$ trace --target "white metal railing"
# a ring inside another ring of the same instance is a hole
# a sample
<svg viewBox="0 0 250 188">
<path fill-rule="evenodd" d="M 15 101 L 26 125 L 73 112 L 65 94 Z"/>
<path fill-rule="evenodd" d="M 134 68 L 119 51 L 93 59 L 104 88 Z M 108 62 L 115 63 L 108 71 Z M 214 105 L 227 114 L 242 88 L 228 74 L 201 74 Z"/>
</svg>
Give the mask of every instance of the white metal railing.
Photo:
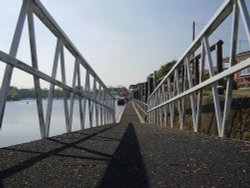
<svg viewBox="0 0 250 188">
<path fill-rule="evenodd" d="M 64 105 L 65 119 L 67 132 L 71 132 L 73 115 L 74 103 L 76 96 L 79 101 L 79 111 L 81 128 L 84 129 L 86 120 L 86 113 L 88 112 L 90 127 L 94 126 L 93 124 L 95 121 L 96 126 L 114 122 L 115 120 L 115 101 L 113 96 L 109 92 L 106 86 L 76 48 L 39 0 L 23 0 L 23 2 L 16 27 L 9 54 L 8 54 L 0 50 L 0 60 L 2 63 L 6 63 L 6 67 L 0 92 L 0 127 L 2 127 L 5 107 L 7 99 L 7 95 L 11 80 L 14 67 L 32 75 L 33 75 L 36 94 L 36 99 L 39 121 L 41 137 L 43 138 L 49 136 L 50 124 L 52 112 L 54 88 L 57 86 L 63 89 L 64 93 Z M 54 55 L 52 74 L 48 75 L 38 69 L 37 49 L 35 33 L 34 16 L 37 16 L 57 39 L 57 42 Z M 26 18 L 27 18 L 32 66 L 17 59 L 16 58 Z M 65 60 L 64 49 L 67 49 L 74 58 L 75 59 L 72 85 L 66 85 Z M 42 98 L 40 90 L 40 80 L 42 79 L 50 83 L 50 87 L 48 97 L 48 104 L 45 116 L 43 109 Z M 59 61 L 61 66 L 61 80 L 56 79 Z M 81 74 L 81 69 L 86 71 L 85 79 Z M 68 97 L 67 93 L 70 93 L 70 97 Z M 91 84 L 90 79 L 94 81 Z M 68 105 L 68 99 L 70 100 Z"/>
<path fill-rule="evenodd" d="M 140 112 L 144 113 L 141 115 L 146 116 L 147 116 L 147 104 L 143 102 L 136 99 L 133 99 L 133 102 L 140 111 Z"/>
<path fill-rule="evenodd" d="M 232 98 L 232 85 L 234 73 L 244 69 L 250 66 L 250 58 L 236 65 L 235 64 L 235 59 L 237 44 L 239 21 L 241 15 L 249 44 L 250 44 L 250 22 L 249 11 L 244 0 L 225 0 L 222 5 L 203 30 L 175 65 L 159 84 L 148 98 L 148 121 L 151 123 L 166 125 L 169 119 L 172 128 L 174 126 L 175 106 L 177 103 L 177 111 L 179 118 L 180 129 L 183 129 L 185 112 L 185 97 L 190 96 L 192 115 L 193 128 L 196 133 L 200 124 L 201 105 L 202 101 L 204 87 L 211 86 L 212 88 L 213 101 L 215 110 L 218 133 L 220 137 L 224 136 L 225 127 L 230 110 Z M 216 75 L 213 65 L 213 60 L 208 39 L 212 34 L 222 23 L 230 15 L 232 15 L 232 19 L 231 36 L 229 61 L 230 67 L 226 70 Z M 194 54 L 200 50 L 201 52 L 201 56 L 198 67 L 199 67 L 199 80 L 196 86 L 193 80 L 192 69 L 192 59 L 194 58 Z M 219 79 L 226 79 L 226 89 L 224 107 L 223 113 L 220 104 L 220 100 L 217 88 Z M 204 66 L 208 66 L 209 75 L 209 79 L 204 81 Z"/>
</svg>

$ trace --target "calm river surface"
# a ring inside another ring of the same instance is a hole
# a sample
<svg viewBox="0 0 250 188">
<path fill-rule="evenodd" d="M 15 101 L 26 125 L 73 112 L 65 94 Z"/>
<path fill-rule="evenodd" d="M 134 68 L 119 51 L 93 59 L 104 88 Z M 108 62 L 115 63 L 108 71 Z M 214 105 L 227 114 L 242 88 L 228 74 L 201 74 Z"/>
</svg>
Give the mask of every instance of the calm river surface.
<svg viewBox="0 0 250 188">
<path fill-rule="evenodd" d="M 3 147 L 22 143 L 40 139 L 40 131 L 39 127 L 37 111 L 36 106 L 36 100 L 20 100 L 22 101 L 8 102 L 7 101 L 6 108 L 2 128 L 0 132 L 0 147 Z M 51 122 L 50 131 L 50 136 L 53 136 L 65 133 L 66 131 L 64 111 L 63 104 L 63 100 L 54 100 L 53 103 Z M 74 111 L 72 127 L 72 131 L 80 130 L 79 107 L 77 99 L 74 104 Z M 116 106 L 116 118 L 120 114 L 124 106 Z M 87 128 L 89 128 L 89 125 L 86 121 L 85 126 Z M 44 109 L 46 109 L 46 103 L 44 100 Z"/>
</svg>

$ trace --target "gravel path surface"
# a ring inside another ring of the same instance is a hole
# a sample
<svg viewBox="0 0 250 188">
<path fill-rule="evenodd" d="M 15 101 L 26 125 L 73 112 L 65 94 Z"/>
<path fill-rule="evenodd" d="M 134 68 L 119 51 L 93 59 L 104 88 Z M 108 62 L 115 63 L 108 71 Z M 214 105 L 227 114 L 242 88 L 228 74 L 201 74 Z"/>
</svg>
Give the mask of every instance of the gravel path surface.
<svg viewBox="0 0 250 188">
<path fill-rule="evenodd" d="M 145 188 L 150 187 L 250 187 L 250 143 L 246 142 L 220 138 L 198 133 L 189 132 L 166 128 L 161 128 L 156 126 L 140 123 L 131 104 L 128 103 L 121 120 L 121 124 L 112 124 L 58 136 L 0 149 L 0 171 L 1 169 L 0 187 L 116 187 L 141 187 Z"/>
</svg>

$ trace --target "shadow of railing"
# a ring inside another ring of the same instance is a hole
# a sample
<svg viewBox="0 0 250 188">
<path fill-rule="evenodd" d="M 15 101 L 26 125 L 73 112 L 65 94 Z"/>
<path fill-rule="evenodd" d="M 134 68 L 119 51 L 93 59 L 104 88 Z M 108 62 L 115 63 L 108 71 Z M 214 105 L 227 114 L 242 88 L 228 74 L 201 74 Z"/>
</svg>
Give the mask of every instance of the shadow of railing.
<svg viewBox="0 0 250 188">
<path fill-rule="evenodd" d="M 112 155 L 107 154 L 97 151 L 81 147 L 78 146 L 78 144 L 82 143 L 88 140 L 92 139 L 96 137 L 100 134 L 105 132 L 119 125 L 119 124 L 112 124 L 108 127 L 100 127 L 101 130 L 94 131 L 92 134 L 89 134 L 82 138 L 80 138 L 75 141 L 68 143 L 58 140 L 60 139 L 52 138 L 47 138 L 46 140 L 56 143 L 62 146 L 55 148 L 54 148 L 46 152 L 37 151 L 36 149 L 21 149 L 17 147 L 13 146 L 14 147 L 1 148 L 0 151 L 24 152 L 31 154 L 35 154 L 36 156 L 27 159 L 19 163 L 13 165 L 6 169 L 0 171 L 0 187 L 4 187 L 3 183 L 4 179 L 9 177 L 22 171 L 30 167 L 39 162 L 52 156 L 56 156 L 70 158 L 68 157 L 73 158 L 85 160 L 106 161 L 110 161 L 112 157 Z M 62 150 L 63 151 L 70 149 L 70 148 L 74 148 L 77 149 L 82 150 L 89 153 L 95 154 L 97 157 L 90 157 L 86 156 L 86 157 L 70 155 L 66 154 L 62 154 Z"/>
</svg>

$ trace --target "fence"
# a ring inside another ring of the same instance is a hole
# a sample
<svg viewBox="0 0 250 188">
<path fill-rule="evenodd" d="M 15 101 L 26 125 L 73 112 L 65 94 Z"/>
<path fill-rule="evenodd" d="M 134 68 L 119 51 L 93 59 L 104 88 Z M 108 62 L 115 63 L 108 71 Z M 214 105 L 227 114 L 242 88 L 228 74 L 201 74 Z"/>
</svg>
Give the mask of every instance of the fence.
<svg viewBox="0 0 250 188">
<path fill-rule="evenodd" d="M 174 123 L 175 115 L 178 114 L 180 129 L 184 129 L 185 105 L 185 101 L 188 96 L 190 97 L 192 116 L 193 129 L 196 133 L 201 125 L 200 121 L 202 100 L 204 91 L 204 88 L 210 86 L 212 89 L 212 93 L 216 119 L 218 134 L 222 138 L 225 132 L 225 128 L 230 110 L 232 97 L 233 74 L 250 66 L 250 60 L 249 58 L 239 64 L 235 64 L 239 24 L 239 19 L 241 15 L 249 44 L 250 42 L 250 21 L 248 9 L 244 0 L 225 0 L 222 5 L 200 34 L 170 71 L 163 79 L 148 98 L 148 121 L 155 124 L 166 125 L 170 120 L 170 126 L 174 128 Z M 212 55 L 208 38 L 222 23 L 231 14 L 232 16 L 231 37 L 230 45 L 229 68 L 217 74 L 215 72 Z M 222 108 L 220 102 L 221 102 L 218 91 L 218 84 L 223 78 L 226 82 L 226 88 L 224 106 Z M 196 82 L 193 73 L 196 65 L 199 69 L 198 82 Z M 193 61 L 195 54 L 200 51 L 200 59 L 195 63 Z M 204 79 L 205 66 L 208 67 L 209 79 Z M 177 111 L 175 108 L 177 105 Z"/>
<path fill-rule="evenodd" d="M 49 136 L 50 125 L 53 103 L 53 96 L 56 85 L 63 90 L 64 94 L 64 104 L 65 120 L 67 132 L 71 131 L 72 127 L 73 109 L 76 97 L 79 102 L 79 111 L 81 128 L 84 129 L 87 116 L 91 127 L 111 123 L 115 121 L 115 106 L 114 99 L 105 85 L 102 81 L 76 48 L 39 0 L 24 0 L 21 9 L 12 42 L 9 54 L 8 54 L 0 50 L 0 61 L 6 64 L 6 67 L 2 83 L 0 94 L 0 126 L 2 127 L 3 120 L 8 91 L 12 77 L 13 69 L 17 68 L 32 75 L 34 79 L 34 86 L 36 94 L 36 99 L 41 137 L 43 138 Z M 34 16 L 41 20 L 41 21 L 57 39 L 57 43 L 55 49 L 52 74 L 50 75 L 44 73 L 39 70 L 38 65 L 36 39 L 35 33 Z M 15 58 L 16 57 L 19 47 L 26 18 L 27 18 L 32 66 Z M 67 50 L 75 58 L 72 85 L 66 84 L 65 59 L 64 50 Z M 40 81 L 41 79 L 50 83 L 46 116 L 44 113 L 41 94 L 40 90 L 41 86 Z M 61 80 L 56 79 L 59 61 L 61 66 Z M 82 70 L 86 71 L 85 78 L 81 75 Z M 86 114 L 88 111 L 88 117 Z"/>
</svg>

